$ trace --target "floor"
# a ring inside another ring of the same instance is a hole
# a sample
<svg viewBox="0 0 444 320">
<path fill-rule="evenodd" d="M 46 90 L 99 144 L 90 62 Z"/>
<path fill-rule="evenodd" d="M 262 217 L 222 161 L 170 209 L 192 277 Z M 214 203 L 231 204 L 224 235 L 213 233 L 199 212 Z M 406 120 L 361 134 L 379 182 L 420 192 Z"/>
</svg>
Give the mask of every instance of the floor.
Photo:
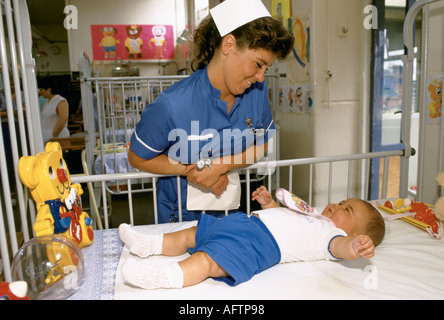
<svg viewBox="0 0 444 320">
<path fill-rule="evenodd" d="M 399 197 L 399 192 L 400 170 L 400 157 L 390 157 L 389 164 L 388 178 L 387 189 L 387 198 L 395 198 Z M 381 158 L 380 163 L 379 194 L 381 196 L 382 186 L 382 181 L 384 166 L 384 160 Z"/>
</svg>

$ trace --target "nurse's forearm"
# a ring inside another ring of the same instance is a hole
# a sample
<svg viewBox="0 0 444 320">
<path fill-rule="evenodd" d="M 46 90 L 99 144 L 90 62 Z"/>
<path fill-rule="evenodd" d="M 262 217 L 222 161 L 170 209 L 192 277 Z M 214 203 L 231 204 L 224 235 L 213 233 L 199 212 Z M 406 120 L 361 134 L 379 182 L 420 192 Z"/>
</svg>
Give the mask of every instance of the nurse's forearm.
<svg viewBox="0 0 444 320">
<path fill-rule="evenodd" d="M 156 174 L 175 175 L 182 175 L 186 166 L 169 158 L 164 154 L 160 154 L 160 155 L 152 159 L 147 160 L 139 157 L 130 149 L 128 153 L 128 161 L 133 167 L 138 169 L 142 171 Z"/>
<path fill-rule="evenodd" d="M 214 163 L 221 164 L 224 168 L 223 172 L 227 172 L 231 170 L 242 168 L 249 166 L 255 163 L 265 154 L 265 150 L 267 150 L 267 143 L 262 145 L 252 146 L 243 151 L 241 154 L 226 156 L 215 160 Z"/>
</svg>

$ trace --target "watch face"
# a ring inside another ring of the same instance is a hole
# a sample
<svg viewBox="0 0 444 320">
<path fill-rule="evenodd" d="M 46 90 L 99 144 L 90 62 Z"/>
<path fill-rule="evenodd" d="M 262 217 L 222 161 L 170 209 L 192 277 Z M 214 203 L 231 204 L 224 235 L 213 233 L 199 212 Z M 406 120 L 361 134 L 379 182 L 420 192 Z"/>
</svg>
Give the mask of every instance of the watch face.
<svg viewBox="0 0 444 320">
<path fill-rule="evenodd" d="M 198 160 L 198 162 L 196 164 L 196 169 L 200 171 L 201 170 L 205 167 L 205 161 L 201 159 L 202 160 Z"/>
</svg>

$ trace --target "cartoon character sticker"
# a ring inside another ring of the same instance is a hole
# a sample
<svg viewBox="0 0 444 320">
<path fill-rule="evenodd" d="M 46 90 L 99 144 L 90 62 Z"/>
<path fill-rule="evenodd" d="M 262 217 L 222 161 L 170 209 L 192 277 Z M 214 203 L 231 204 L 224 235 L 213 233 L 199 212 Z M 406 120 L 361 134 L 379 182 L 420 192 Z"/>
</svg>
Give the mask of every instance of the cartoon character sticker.
<svg viewBox="0 0 444 320">
<path fill-rule="evenodd" d="M 100 34 L 104 35 L 99 44 L 99 46 L 103 47 L 104 53 L 104 58 L 107 59 L 115 59 L 116 57 L 116 44 L 120 44 L 120 40 L 116 38 L 115 37 L 117 33 L 117 29 L 111 26 L 106 26 L 99 29 Z"/>
<path fill-rule="evenodd" d="M 153 49 L 152 44 L 154 44 L 154 58 L 158 59 L 162 59 L 163 58 L 163 54 L 166 49 L 167 42 L 165 37 L 166 31 L 166 27 L 163 25 L 156 25 L 152 27 L 152 32 L 153 38 L 150 39 L 149 44 L 150 49 Z"/>
<path fill-rule="evenodd" d="M 434 119 L 439 118 L 441 115 L 442 99 L 442 90 L 443 88 L 442 81 L 435 79 L 428 85 L 428 89 L 429 93 L 430 103 L 428 104 L 429 118 Z"/>
<path fill-rule="evenodd" d="M 125 30 L 126 30 L 127 37 L 125 40 L 125 46 L 127 50 L 129 53 L 128 58 L 132 59 L 137 57 L 138 58 L 142 58 L 142 54 L 141 51 L 143 44 L 143 40 L 141 39 L 142 27 L 140 26 L 132 25 L 130 26 L 126 26 Z"/>
<path fill-rule="evenodd" d="M 279 109 L 284 112 L 304 113 L 308 114 L 312 113 L 312 103 L 313 105 L 312 97 L 313 85 L 306 83 L 302 83 L 292 86 L 283 86 L 279 88 Z"/>
</svg>

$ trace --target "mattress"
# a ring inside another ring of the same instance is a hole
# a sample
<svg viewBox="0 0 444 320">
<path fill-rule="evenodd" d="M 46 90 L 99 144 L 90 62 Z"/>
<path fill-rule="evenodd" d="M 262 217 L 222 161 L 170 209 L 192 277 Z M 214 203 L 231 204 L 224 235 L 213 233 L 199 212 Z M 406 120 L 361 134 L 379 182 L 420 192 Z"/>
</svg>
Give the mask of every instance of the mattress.
<svg viewBox="0 0 444 320">
<path fill-rule="evenodd" d="M 376 249 L 375 256 L 370 259 L 362 258 L 352 261 L 323 261 L 286 263 L 274 266 L 255 276 L 250 280 L 235 287 L 231 287 L 219 281 L 208 279 L 196 286 L 178 289 L 143 290 L 127 284 L 122 280 L 121 264 L 130 257 L 135 258 L 119 240 L 117 229 L 95 231 L 96 237 L 92 246 L 82 249 L 85 260 L 87 273 L 85 283 L 70 299 L 160 300 L 256 300 L 333 299 L 444 299 L 444 274 L 441 269 L 444 264 L 444 241 L 432 239 L 426 232 L 402 220 L 388 221 L 386 235 L 383 241 Z M 196 221 L 177 223 L 140 226 L 135 227 L 138 231 L 148 234 L 172 232 L 196 225 Z M 177 257 L 155 256 L 141 260 L 153 266 L 186 259 L 188 253 Z M 383 216 L 389 215 L 383 212 Z"/>
</svg>

